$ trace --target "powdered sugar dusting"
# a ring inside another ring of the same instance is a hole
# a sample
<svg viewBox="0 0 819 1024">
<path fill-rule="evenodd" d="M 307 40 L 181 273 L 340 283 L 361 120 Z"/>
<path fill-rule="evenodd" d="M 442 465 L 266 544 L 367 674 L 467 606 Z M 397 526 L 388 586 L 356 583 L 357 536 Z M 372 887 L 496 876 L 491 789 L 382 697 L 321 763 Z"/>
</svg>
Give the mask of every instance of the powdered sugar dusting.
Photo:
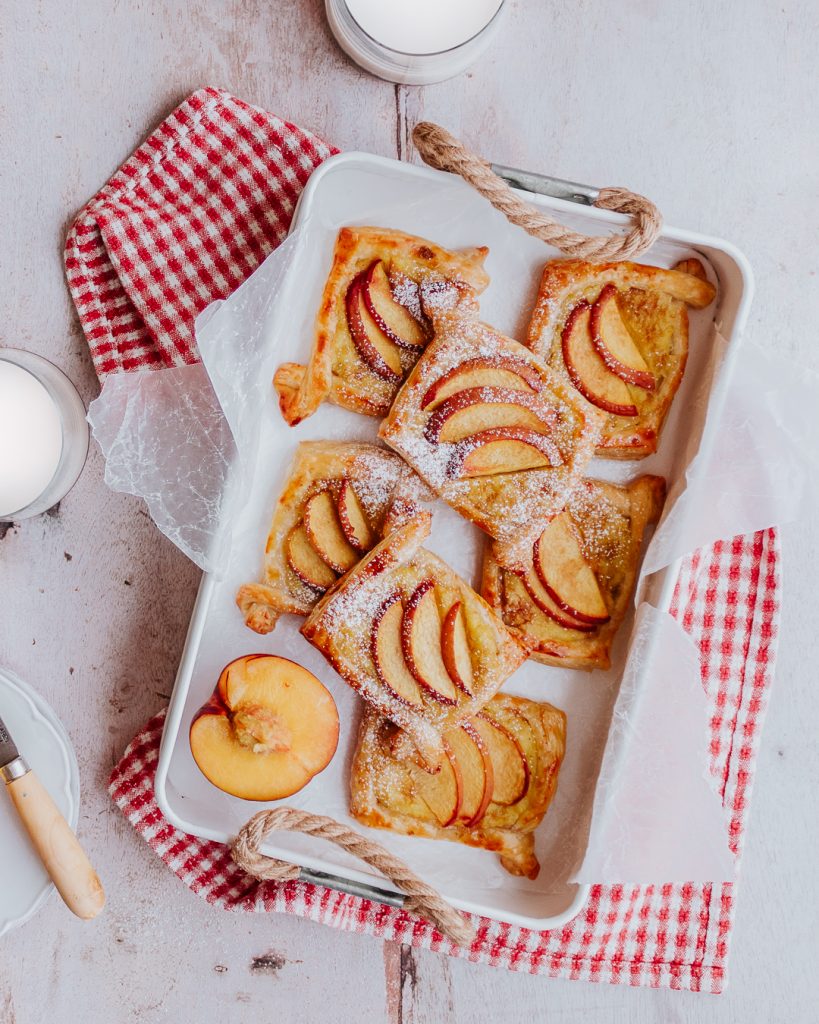
<svg viewBox="0 0 819 1024">
<path fill-rule="evenodd" d="M 472 318 L 476 317 L 479 309 L 473 290 L 463 282 L 432 275 L 423 280 L 420 285 L 420 303 L 424 314 L 434 322 L 444 316 L 459 315 Z"/>
<path fill-rule="evenodd" d="M 417 281 L 392 268 L 389 272 L 389 282 L 392 295 L 396 302 L 402 305 L 419 323 L 426 324 L 426 319 L 422 308 L 420 287 Z"/>
<path fill-rule="evenodd" d="M 389 573 L 382 573 L 368 578 L 357 578 L 354 586 L 348 587 L 335 595 L 324 608 L 323 626 L 338 644 L 343 639 L 343 647 L 349 651 L 349 644 L 354 646 L 354 655 L 369 660 L 369 644 L 373 621 L 383 602 L 396 587 Z"/>
<path fill-rule="evenodd" d="M 372 522 L 381 516 L 390 501 L 397 483 L 402 474 L 403 465 L 400 460 L 388 452 L 373 448 L 357 456 L 354 462 L 349 476 L 356 494 L 368 519 Z"/>
<path fill-rule="evenodd" d="M 614 569 L 620 569 L 632 556 L 630 515 L 606 496 L 606 486 L 591 480 L 585 480 L 571 494 L 566 510 L 579 528 L 584 556 L 596 567 L 606 567 L 606 576 L 610 577 Z"/>
</svg>

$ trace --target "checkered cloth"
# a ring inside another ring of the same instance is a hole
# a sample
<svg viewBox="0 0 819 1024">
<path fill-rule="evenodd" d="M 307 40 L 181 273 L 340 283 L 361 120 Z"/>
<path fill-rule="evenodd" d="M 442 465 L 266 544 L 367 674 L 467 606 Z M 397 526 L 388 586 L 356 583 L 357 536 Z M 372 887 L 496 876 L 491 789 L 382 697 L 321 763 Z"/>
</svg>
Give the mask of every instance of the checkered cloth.
<svg viewBox="0 0 819 1024">
<path fill-rule="evenodd" d="M 213 300 L 228 297 L 286 236 L 297 199 L 314 168 L 336 151 L 312 134 L 216 89 L 197 91 L 168 117 L 80 213 L 66 238 L 65 263 L 68 282 L 100 378 L 117 371 L 181 365 L 198 361 L 193 328 L 195 316 Z"/>
<path fill-rule="evenodd" d="M 116 371 L 196 361 L 193 317 L 213 299 L 228 295 L 284 237 L 299 192 L 314 167 L 334 151 L 314 136 L 221 92 L 208 89 L 195 94 L 170 116 L 81 213 L 66 242 L 68 281 L 100 376 Z M 718 992 L 723 989 L 734 905 L 734 884 L 596 885 L 585 908 L 566 927 L 541 933 L 477 918 L 478 935 L 470 949 L 454 947 L 431 926 L 384 905 L 308 884 L 259 882 L 237 869 L 224 846 L 183 834 L 164 821 L 152 791 L 164 716 L 161 711 L 134 740 L 111 775 L 110 793 L 134 827 L 187 886 L 215 905 L 232 910 L 293 913 L 340 928 L 364 932 L 488 964 L 557 977 Z M 710 765 L 730 817 L 730 848 L 740 857 L 756 754 L 773 671 L 780 585 L 776 531 L 767 530 L 696 552 L 684 562 L 671 611 L 700 649 L 703 682 L 710 709 Z"/>
</svg>

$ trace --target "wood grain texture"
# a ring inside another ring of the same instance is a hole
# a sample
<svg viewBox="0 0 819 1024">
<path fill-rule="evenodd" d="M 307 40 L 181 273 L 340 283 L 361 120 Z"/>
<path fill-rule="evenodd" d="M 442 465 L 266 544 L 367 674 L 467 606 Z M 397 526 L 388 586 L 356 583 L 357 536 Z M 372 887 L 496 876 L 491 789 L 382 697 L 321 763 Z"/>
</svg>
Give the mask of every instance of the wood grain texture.
<svg viewBox="0 0 819 1024">
<path fill-rule="evenodd" d="M 512 0 L 502 35 L 472 72 L 424 90 L 401 88 L 366 77 L 349 64 L 328 36 L 320 0 L 145 0 L 137 4 L 96 0 L 0 1 L 0 195 L 4 248 L 0 298 L 6 315 L 0 343 L 24 346 L 60 362 L 89 401 L 98 389 L 62 276 L 61 243 L 71 217 L 160 119 L 197 86 L 215 84 L 312 129 L 340 147 L 412 158 L 409 131 L 418 118 L 437 119 L 492 159 L 600 185 L 625 185 L 652 196 L 671 223 L 729 238 L 749 255 L 758 280 L 748 331 L 786 357 L 816 369 L 819 125 L 811 94 L 819 32 L 813 1 L 663 4 L 642 0 L 613 4 Z M 198 1020 L 228 1024 L 250 1020 L 472 1022 L 805 1022 L 814 1020 L 819 992 L 816 933 L 819 886 L 811 855 L 819 845 L 819 750 L 811 724 L 819 719 L 819 693 L 808 667 L 819 661 L 814 605 L 819 527 L 811 521 L 783 530 L 786 589 L 777 682 L 764 740 L 741 881 L 728 992 L 717 998 L 550 981 L 474 966 L 285 917 L 218 913 L 181 886 L 134 835 L 107 798 L 104 779 L 129 739 L 170 692 L 200 574 L 155 530 L 139 501 L 106 490 L 100 454 L 94 448 L 80 482 L 55 513 L 10 528 L 0 542 L 0 660 L 33 684 L 53 704 L 72 736 L 80 762 L 83 799 L 79 831 L 108 891 L 107 911 L 91 925 L 74 920 L 54 898 L 30 924 L 0 941 L 0 1024 Z"/>
</svg>

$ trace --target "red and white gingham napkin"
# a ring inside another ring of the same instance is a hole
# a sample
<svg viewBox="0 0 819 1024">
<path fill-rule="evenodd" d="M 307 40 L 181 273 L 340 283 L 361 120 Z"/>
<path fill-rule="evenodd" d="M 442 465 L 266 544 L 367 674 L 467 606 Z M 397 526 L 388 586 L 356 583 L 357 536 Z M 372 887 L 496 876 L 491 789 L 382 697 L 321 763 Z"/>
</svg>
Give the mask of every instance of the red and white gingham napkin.
<svg viewBox="0 0 819 1024">
<path fill-rule="evenodd" d="M 334 151 L 317 137 L 218 90 L 197 91 L 164 122 L 81 213 L 68 236 L 65 255 L 68 282 L 100 376 L 117 371 L 177 365 L 197 360 L 192 320 L 211 300 L 229 295 L 285 236 L 298 195 L 314 167 Z M 387 906 L 310 884 L 259 882 L 237 869 L 224 846 L 183 834 L 165 822 L 154 799 L 153 784 L 164 717 L 161 711 L 133 741 L 110 777 L 110 793 L 138 832 L 189 887 L 215 905 L 231 910 L 290 912 L 337 927 L 369 933 L 485 963 L 549 976 L 717 992 L 724 986 L 734 900 L 734 884 L 595 885 L 585 909 L 564 928 L 540 933 L 481 918 L 476 939 L 468 950 L 452 946 L 431 926 Z M 777 537 L 772 529 L 706 548 L 685 559 L 671 611 L 700 648 L 703 683 L 710 708 L 711 765 L 730 819 L 730 848 L 740 855 L 758 743 L 773 671 L 780 586 Z"/>
<path fill-rule="evenodd" d="M 313 169 L 336 151 L 314 135 L 218 90 L 207 89 L 196 92 L 167 118 L 80 213 L 66 237 L 65 264 L 69 287 L 88 341 L 97 374 L 101 377 L 116 371 L 174 366 L 198 361 L 193 326 L 195 316 L 213 300 L 228 297 L 287 235 L 295 204 Z"/>
</svg>

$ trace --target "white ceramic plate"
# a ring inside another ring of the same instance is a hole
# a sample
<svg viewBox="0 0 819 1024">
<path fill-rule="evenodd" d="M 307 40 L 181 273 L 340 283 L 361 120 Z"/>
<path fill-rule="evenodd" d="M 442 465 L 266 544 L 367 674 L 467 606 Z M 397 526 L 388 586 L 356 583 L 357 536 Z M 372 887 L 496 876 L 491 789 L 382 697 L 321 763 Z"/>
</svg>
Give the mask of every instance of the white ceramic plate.
<svg viewBox="0 0 819 1024">
<path fill-rule="evenodd" d="M 67 733 L 51 708 L 25 683 L 12 673 L 0 666 L 0 713 L 22 755 L 41 780 L 72 827 L 76 829 L 79 809 L 79 771 L 74 751 Z M 7 795 L 3 791 L 0 795 L 0 869 L 3 879 L 0 889 L 0 936 L 31 918 L 49 896 L 54 887 L 34 850 Z"/>
</svg>

